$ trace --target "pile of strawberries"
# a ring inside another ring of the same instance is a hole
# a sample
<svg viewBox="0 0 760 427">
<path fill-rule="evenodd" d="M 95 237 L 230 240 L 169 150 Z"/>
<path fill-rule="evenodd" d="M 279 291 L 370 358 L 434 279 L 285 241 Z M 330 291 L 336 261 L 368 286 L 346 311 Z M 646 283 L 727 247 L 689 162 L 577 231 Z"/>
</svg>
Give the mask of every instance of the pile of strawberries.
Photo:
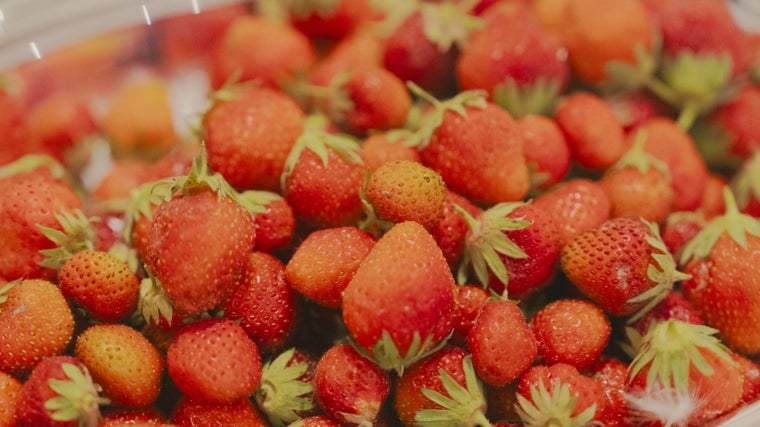
<svg viewBox="0 0 760 427">
<path fill-rule="evenodd" d="M 173 18 L 95 38 L 4 73 L 0 97 L 0 426 L 529 426 L 714 426 L 760 397 L 760 36 L 737 27 L 724 0 L 357 0 L 259 1 Z M 196 75 L 205 101 L 194 113 L 179 112 L 170 94 L 173 80 Z"/>
</svg>

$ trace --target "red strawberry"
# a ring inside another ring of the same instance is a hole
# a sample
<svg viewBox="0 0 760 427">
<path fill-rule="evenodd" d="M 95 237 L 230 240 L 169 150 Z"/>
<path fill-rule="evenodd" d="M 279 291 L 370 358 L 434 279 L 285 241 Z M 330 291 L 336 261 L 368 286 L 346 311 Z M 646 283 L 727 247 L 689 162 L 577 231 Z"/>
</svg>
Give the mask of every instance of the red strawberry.
<svg viewBox="0 0 760 427">
<path fill-rule="evenodd" d="M 12 376 L 3 372 L 0 372 L 0 425 L 8 427 L 17 427 L 19 423 L 18 417 L 16 412 L 16 408 L 20 393 L 21 383 L 19 380 Z"/>
<path fill-rule="evenodd" d="M 715 108 L 703 121 L 696 124 L 693 130 L 694 137 L 707 163 L 714 167 L 727 166 L 735 166 L 738 162 L 751 156 L 753 149 L 760 147 L 758 135 L 758 117 L 752 113 L 760 106 L 760 84 L 747 84 L 739 89 L 737 93 L 728 100 Z"/>
<path fill-rule="evenodd" d="M 113 163 L 105 175 L 98 183 L 96 187 L 90 192 L 91 200 L 98 202 L 103 202 L 117 200 L 128 199 L 132 190 L 149 181 L 146 177 L 150 175 L 151 164 L 148 160 L 144 159 L 129 157 L 114 159 Z"/>
<path fill-rule="evenodd" d="M 29 139 L 29 131 L 24 112 L 20 99 L 10 93 L 5 87 L 0 88 L 0 107 L 4 113 L 0 122 L 0 130 L 6 137 L 0 149 L 0 166 L 16 161 L 25 154 L 27 153 L 27 143 Z"/>
<path fill-rule="evenodd" d="M 550 303 L 544 306 L 531 318 L 530 323 L 538 345 L 538 355 L 541 359 L 541 363 L 551 365 L 558 363 L 568 364 L 580 370 L 590 367 L 599 357 L 608 344 L 611 332 L 611 324 L 602 310 L 594 304 L 584 300 L 572 299 L 562 299 Z M 584 330 L 582 334 L 577 333 L 579 329 Z"/>
<path fill-rule="evenodd" d="M 268 427 L 268 424 L 250 400 L 246 398 L 227 403 L 207 403 L 194 401 L 188 398 L 182 398 L 174 408 L 171 417 L 172 426 L 181 427 L 194 427 L 200 425 L 222 425 L 256 427 Z"/>
<path fill-rule="evenodd" d="M 290 427 L 341 427 L 342 424 L 326 416 L 319 415 L 317 416 L 313 416 L 300 419 L 290 424 Z"/>
<path fill-rule="evenodd" d="M 725 211 L 725 202 L 723 196 L 723 188 L 729 183 L 726 177 L 715 172 L 710 172 L 708 176 L 701 202 L 701 203 L 697 210 L 703 212 L 706 218 L 711 218 L 724 213 Z"/>
<path fill-rule="evenodd" d="M 241 196 L 246 197 L 250 196 L 263 203 L 264 212 L 260 212 L 256 213 L 255 220 L 256 240 L 254 248 L 258 251 L 271 253 L 273 251 L 286 248 L 292 241 L 295 230 L 296 222 L 293 210 L 284 198 L 277 193 L 252 191 L 254 192 L 244 192 Z"/>
<path fill-rule="evenodd" d="M 690 276 L 676 270 L 676 264 L 661 239 L 656 225 L 628 218 L 615 218 L 607 221 L 597 228 L 581 233 L 562 249 L 560 257 L 562 271 L 574 285 L 609 314 L 620 316 L 632 316 L 638 318 L 664 298 L 673 287 L 674 282 L 686 279 Z"/>
<path fill-rule="evenodd" d="M 488 300 L 490 296 L 489 292 L 479 285 L 468 285 L 466 284 L 455 287 L 455 305 L 453 313 L 453 320 L 454 332 L 449 342 L 463 346 L 466 346 L 466 337 L 473 325 L 476 318 L 482 307 Z"/>
<path fill-rule="evenodd" d="M 548 117 L 534 114 L 530 114 L 517 119 L 517 124 L 522 136 L 525 148 L 525 156 L 528 163 L 531 186 L 531 190 L 546 190 L 558 183 L 567 175 L 571 165 L 572 158 L 568 144 L 556 121 Z"/>
<path fill-rule="evenodd" d="M 65 297 L 83 307 L 96 318 L 105 321 L 117 321 L 124 318 L 136 309 L 140 283 L 140 279 L 130 268 L 126 262 L 107 252 L 92 250 L 85 250 L 76 253 L 66 261 L 59 273 L 59 287 Z"/>
<path fill-rule="evenodd" d="M 319 357 L 310 352 L 306 352 L 296 348 L 292 348 L 277 355 L 263 365 L 260 385 L 255 392 L 254 398 L 258 407 L 266 416 L 273 426 L 289 425 L 297 420 L 321 412 L 315 400 L 313 382 L 316 367 Z"/>
<path fill-rule="evenodd" d="M 157 399 L 161 388 L 164 361 L 158 350 L 139 332 L 125 325 L 119 324 L 100 324 L 89 327 L 77 337 L 75 351 L 76 356 L 88 369 L 94 380 L 102 389 L 102 393 L 112 404 L 137 408 L 150 405 Z"/>
<path fill-rule="evenodd" d="M 733 177 L 731 184 L 732 190 L 734 191 L 739 209 L 744 213 L 760 219 L 760 178 L 760 150 L 756 150 L 752 156 L 743 162 L 740 168 Z"/>
<path fill-rule="evenodd" d="M 482 213 L 482 209 L 473 203 L 468 199 L 448 189 L 447 189 L 443 205 L 442 215 L 438 222 L 429 231 L 434 238 L 441 249 L 444 256 L 452 269 L 456 269 L 462 258 L 465 245 L 466 236 L 469 230 L 468 224 L 463 216 L 459 211 L 460 209 L 466 212 L 473 217 L 477 217 Z"/>
<path fill-rule="evenodd" d="M 109 410 L 105 409 L 98 427 L 123 427 L 133 425 L 144 427 L 169 427 L 171 426 L 161 412 L 153 406 L 142 408 L 117 408 Z"/>
<path fill-rule="evenodd" d="M 261 353 L 270 353 L 282 348 L 292 339 L 298 323 L 300 306 L 297 296 L 286 280 L 284 264 L 276 258 L 263 252 L 252 252 L 239 285 L 234 288 L 222 306 L 226 318 L 236 321 L 256 344 Z"/>
<path fill-rule="evenodd" d="M 327 350 L 320 358 L 315 368 L 314 385 L 314 393 L 317 401 L 324 412 L 332 418 L 348 425 L 363 425 L 374 422 L 390 392 L 390 379 L 387 373 L 382 370 L 372 362 L 365 358 L 350 345 L 346 344 L 339 344 Z"/>
<path fill-rule="evenodd" d="M 726 202 L 726 213 L 711 220 L 683 249 L 681 255 L 681 264 L 685 265 L 684 271 L 691 274 L 691 278 L 683 283 L 684 295 L 704 318 L 706 324 L 719 330 L 723 341 L 734 350 L 748 354 L 760 353 L 760 326 L 753 320 L 760 318 L 760 302 L 757 275 L 758 264 L 756 259 L 760 250 L 760 221 L 756 218 L 740 213 L 730 190 L 727 187 L 724 191 Z M 732 307 L 743 307 L 739 311 Z"/>
<path fill-rule="evenodd" d="M 604 393 L 604 403 L 600 404 L 595 419 L 610 427 L 626 427 L 629 416 L 629 405 L 625 395 L 626 391 L 628 376 L 628 366 L 617 359 L 602 356 L 590 369 L 590 376 L 602 386 Z"/>
<path fill-rule="evenodd" d="M 746 404 L 750 404 L 757 400 L 760 395 L 760 365 L 756 362 L 735 352 L 731 352 L 730 354 L 732 358 L 737 364 L 742 375 L 743 379 L 743 390 L 741 399 L 741 403 Z"/>
<path fill-rule="evenodd" d="M 395 225 L 379 239 L 357 270 L 343 293 L 343 318 L 352 337 L 358 345 L 384 369 L 394 369 L 402 373 L 404 368 L 443 342 L 452 330 L 451 314 L 454 306 L 454 280 L 448 265 L 434 239 L 422 226 L 415 222 L 407 221 Z"/>
<path fill-rule="evenodd" d="M 252 189 L 274 191 L 279 189 L 279 178 L 283 170 L 287 156 L 304 130 L 305 120 L 304 114 L 298 105 L 281 92 L 265 87 L 252 86 L 237 89 L 233 88 L 223 89 L 215 95 L 216 100 L 203 119 L 205 144 L 207 148 L 209 165 L 215 171 L 221 173 L 232 186 L 239 189 Z"/>
<path fill-rule="evenodd" d="M 73 314 L 59 288 L 51 282 L 38 279 L 29 279 L 7 283 L 0 288 L 0 371 L 13 374 L 29 372 L 38 362 L 47 357 L 62 354 L 67 347 L 73 335 L 74 329 Z"/>
<path fill-rule="evenodd" d="M 16 409 L 20 425 L 47 427 L 82 426 L 97 426 L 100 416 L 99 406 L 109 402 L 105 399 L 99 397 L 97 389 L 85 366 L 72 356 L 54 356 L 45 359 L 38 363 L 21 387 Z"/>
<path fill-rule="evenodd" d="M 306 4 L 290 4 L 289 13 L 291 25 L 312 38 L 341 39 L 348 36 L 375 16 L 376 12 L 373 8 L 372 2 L 367 0 L 342 0 L 322 3 Z"/>
<path fill-rule="evenodd" d="M 327 86 L 334 78 L 343 73 L 360 70 L 371 67 L 382 67 L 383 43 L 373 31 L 365 29 L 359 29 L 335 42 L 310 70 L 308 75 L 309 83 L 316 86 Z"/>
<path fill-rule="evenodd" d="M 663 240 L 669 251 L 676 259 L 680 259 L 681 252 L 683 248 L 692 238 L 696 236 L 699 232 L 706 225 L 707 220 L 702 212 L 672 212 L 666 219 L 661 232 Z"/>
<path fill-rule="evenodd" d="M 363 261 L 375 245 L 376 239 L 370 234 L 356 227 L 338 227 L 318 230 L 311 233 L 300 243 L 285 267 L 285 275 L 290 286 L 301 294 L 323 306 L 333 308 L 339 308 L 342 304 L 342 293 Z"/>
<path fill-rule="evenodd" d="M 30 134 L 30 138 L 35 151 L 49 154 L 61 162 L 65 161 L 67 152 L 82 144 L 84 139 L 95 134 L 96 129 L 95 120 L 87 105 L 83 94 L 72 91 L 59 91 L 51 94 L 36 104 L 29 112 L 26 120 Z"/>
<path fill-rule="evenodd" d="M 630 324 L 638 333 L 642 337 L 654 326 L 659 322 L 671 319 L 676 319 L 688 323 L 699 325 L 703 325 L 704 321 L 701 316 L 683 295 L 681 291 L 673 290 L 661 301 L 634 323 Z"/>
<path fill-rule="evenodd" d="M 467 336 L 467 345 L 472 354 L 473 365 L 477 374 L 486 384 L 499 387 L 510 383 L 531 366 L 537 355 L 537 345 L 536 340 L 530 327 L 519 307 L 511 301 L 493 301 L 485 304 L 476 318 Z"/>
<path fill-rule="evenodd" d="M 389 133 L 378 132 L 371 134 L 364 139 L 361 146 L 361 156 L 369 170 L 375 170 L 385 163 L 392 160 L 404 160 L 420 162 L 419 153 L 415 148 L 407 146 L 402 139 L 396 140 L 389 139 Z"/>
<path fill-rule="evenodd" d="M 248 337 L 244 329 L 231 320 L 221 319 L 207 319 L 190 323 L 182 329 L 168 348 L 166 359 L 168 373 L 181 392 L 190 399 L 196 402 L 211 403 L 225 403 L 229 404 L 252 395 L 259 383 L 261 375 L 261 358 L 255 343 Z"/>
<path fill-rule="evenodd" d="M 382 229 L 387 228 L 388 225 L 405 221 L 416 221 L 429 230 L 438 223 L 442 216 L 443 207 L 446 193 L 446 186 L 440 175 L 431 169 L 417 162 L 406 160 L 394 160 L 383 164 L 370 174 L 362 189 L 362 195 L 369 217 L 365 224 L 368 228 L 377 225 Z"/>
</svg>

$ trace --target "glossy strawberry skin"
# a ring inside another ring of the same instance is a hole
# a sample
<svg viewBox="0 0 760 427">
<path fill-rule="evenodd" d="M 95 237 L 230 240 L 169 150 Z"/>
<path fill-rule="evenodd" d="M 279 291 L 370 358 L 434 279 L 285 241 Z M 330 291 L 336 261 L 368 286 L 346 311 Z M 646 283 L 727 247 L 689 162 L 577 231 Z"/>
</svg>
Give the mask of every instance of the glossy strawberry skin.
<svg viewBox="0 0 760 427">
<path fill-rule="evenodd" d="M 604 392 L 601 385 L 592 379 L 583 375 L 573 366 L 561 363 L 549 365 L 537 365 L 530 368 L 522 374 L 518 380 L 517 392 L 527 399 L 531 401 L 530 387 L 538 387 L 541 383 L 550 393 L 556 385 L 565 385 L 569 388 L 571 396 L 576 396 L 576 402 L 571 415 L 577 415 L 592 405 L 596 405 L 597 413 L 601 412 L 604 401 Z"/>
<path fill-rule="evenodd" d="M 479 285 L 464 284 L 466 285 L 460 285 L 455 288 L 455 305 L 453 313 L 453 322 L 454 332 L 449 342 L 466 348 L 466 338 L 475 321 L 481 309 L 488 301 L 491 295 L 486 289 Z"/>
<path fill-rule="evenodd" d="M 182 398 L 174 408 L 171 417 L 171 425 L 175 425 L 178 427 L 191 427 L 199 425 L 213 425 L 217 424 L 226 425 L 237 425 L 255 427 L 266 427 L 269 425 L 250 400 L 246 398 L 229 403 L 209 403 L 197 402 L 187 398 Z"/>
<path fill-rule="evenodd" d="M 0 400 L 3 404 L 0 407 L 0 425 L 11 427 L 18 427 L 18 417 L 16 413 L 16 408 L 21 386 L 21 382 L 11 375 L 4 372 L 0 372 Z"/>
<path fill-rule="evenodd" d="M 455 270 L 462 258 L 463 252 L 465 245 L 465 239 L 469 228 L 464 218 L 455 206 L 459 207 L 474 217 L 477 217 L 483 210 L 468 199 L 451 190 L 447 189 L 445 196 L 441 217 L 439 220 L 429 231 L 436 241 L 448 263 Z"/>
</svg>

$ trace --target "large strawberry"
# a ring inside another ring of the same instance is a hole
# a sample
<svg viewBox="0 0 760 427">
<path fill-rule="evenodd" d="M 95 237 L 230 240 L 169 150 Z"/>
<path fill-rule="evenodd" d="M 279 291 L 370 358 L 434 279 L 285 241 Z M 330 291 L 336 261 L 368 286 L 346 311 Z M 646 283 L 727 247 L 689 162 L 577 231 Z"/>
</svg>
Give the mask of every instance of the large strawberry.
<svg viewBox="0 0 760 427">
<path fill-rule="evenodd" d="M 268 427 L 268 423 L 250 400 L 246 398 L 240 399 L 230 403 L 209 403 L 196 401 L 182 397 L 174 407 L 171 416 L 171 426 L 182 427 L 194 427 L 198 425 L 231 425 L 253 427 Z"/>
<path fill-rule="evenodd" d="M 0 425 L 11 427 L 18 427 L 18 418 L 16 412 L 16 408 L 19 397 L 21 382 L 17 379 L 9 374 L 0 371 Z"/>
<path fill-rule="evenodd" d="M 760 220 L 739 212 L 732 193 L 725 187 L 726 210 L 725 214 L 714 218 L 683 248 L 680 261 L 684 266 L 684 271 L 692 275 L 691 279 L 685 281 L 683 285 L 684 295 L 701 314 L 706 324 L 718 329 L 724 342 L 735 350 L 743 353 L 754 354 L 760 352 L 760 329 L 755 319 L 760 319 L 760 290 L 757 280 L 758 257 L 760 257 Z"/>
<path fill-rule="evenodd" d="M 395 225 L 380 238 L 362 263 L 343 293 L 343 318 L 354 341 L 383 368 L 403 372 L 404 368 L 443 342 L 452 331 L 451 315 L 454 304 L 454 280 L 448 265 L 434 239 L 422 226 L 415 222 L 407 221 Z"/>
</svg>

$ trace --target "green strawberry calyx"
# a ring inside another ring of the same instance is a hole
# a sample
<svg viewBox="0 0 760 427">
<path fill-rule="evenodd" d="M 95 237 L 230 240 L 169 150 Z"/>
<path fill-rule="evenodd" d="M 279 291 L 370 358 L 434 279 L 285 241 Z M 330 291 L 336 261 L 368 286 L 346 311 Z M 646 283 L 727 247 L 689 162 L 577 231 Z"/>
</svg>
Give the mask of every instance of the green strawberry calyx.
<svg viewBox="0 0 760 427">
<path fill-rule="evenodd" d="M 519 259 L 529 256 L 507 236 L 504 232 L 524 229 L 530 226 L 531 222 L 523 219 L 507 217 L 514 210 L 526 204 L 525 202 L 504 202 L 495 205 L 480 214 L 478 218 L 475 218 L 458 205 L 454 205 L 455 210 L 463 217 L 468 225 L 469 229 L 465 239 L 465 246 L 462 260 L 457 273 L 457 283 L 462 284 L 467 283 L 468 275 L 471 268 L 480 283 L 487 288 L 490 281 L 490 273 L 505 286 L 505 294 L 508 281 L 508 274 L 507 269 L 501 256 Z"/>
<path fill-rule="evenodd" d="M 372 234 L 376 237 L 379 237 L 390 229 L 394 224 L 393 222 L 380 219 L 373 204 L 369 200 L 366 195 L 366 189 L 372 175 L 372 171 L 368 169 L 364 179 L 363 184 L 359 189 L 359 195 L 363 210 L 366 216 L 359 224 L 359 228 Z"/>
<path fill-rule="evenodd" d="M 406 353 L 402 355 L 391 334 L 386 330 L 384 330 L 380 339 L 372 348 L 371 352 L 368 351 L 349 337 L 351 344 L 361 355 L 377 364 L 382 369 L 387 371 L 394 370 L 399 376 L 403 375 L 405 368 L 442 348 L 448 340 L 451 334 L 437 343 L 433 342 L 434 337 L 430 334 L 423 340 L 418 332 L 414 333 L 412 340 Z"/>
<path fill-rule="evenodd" d="M 518 393 L 516 394 L 517 400 L 516 410 L 521 419 L 526 426 L 549 426 L 580 427 L 590 425 L 596 413 L 596 403 L 573 416 L 578 398 L 571 394 L 569 386 L 561 382 L 556 382 L 550 392 L 541 380 L 537 385 L 530 385 L 530 400 Z"/>
<path fill-rule="evenodd" d="M 532 83 L 519 85 L 513 78 L 509 78 L 505 81 L 495 86 L 492 92 L 492 98 L 493 102 L 508 111 L 513 117 L 518 118 L 533 114 L 548 116 L 553 114 L 560 91 L 560 85 L 558 80 L 540 77 Z"/>
<path fill-rule="evenodd" d="M 100 417 L 99 406 L 110 404 L 109 400 L 99 396 L 98 390 L 86 368 L 82 369 L 71 363 L 62 363 L 61 367 L 67 379 L 49 379 L 48 386 L 58 395 L 47 400 L 44 405 L 52 420 L 62 422 L 77 420 L 79 425 L 88 426 L 98 425 Z"/>
<path fill-rule="evenodd" d="M 638 130 L 635 136 L 634 142 L 630 149 L 614 164 L 607 170 L 612 171 L 627 168 L 633 168 L 643 175 L 648 173 L 651 168 L 653 168 L 660 172 L 670 180 L 671 177 L 669 169 L 666 163 L 645 151 L 646 141 L 646 130 Z"/>
<path fill-rule="evenodd" d="M 77 252 L 87 249 L 95 249 L 96 232 L 94 228 L 94 223 L 101 220 L 97 217 L 87 217 L 82 211 L 77 209 L 71 212 L 64 212 L 56 213 L 55 217 L 62 229 L 38 225 L 37 227 L 41 233 L 57 246 L 53 248 L 40 250 L 40 253 L 46 258 L 39 264 L 45 268 L 60 269 L 67 260 Z"/>
<path fill-rule="evenodd" d="M 161 285 L 158 279 L 150 271 L 146 266 L 149 277 L 143 279 L 140 284 L 138 302 L 138 310 L 146 322 L 153 325 L 158 325 L 162 317 L 165 319 L 167 324 L 171 325 L 173 320 L 174 312 L 173 304 Z"/>
<path fill-rule="evenodd" d="M 472 90 L 462 91 L 452 98 L 442 101 L 430 94 L 413 82 L 409 81 L 407 85 L 411 92 L 432 106 L 432 109 L 426 109 L 427 106 L 416 105 L 409 112 L 405 128 L 392 130 L 387 133 L 387 137 L 390 142 L 402 139 L 404 144 L 411 147 L 424 148 L 429 142 L 437 128 L 442 125 L 446 112 L 452 111 L 463 117 L 467 117 L 467 108 L 477 108 L 482 109 L 487 106 L 487 92 L 482 90 Z"/>
<path fill-rule="evenodd" d="M 264 412 L 274 427 L 285 426 L 301 418 L 299 412 L 312 410 L 314 406 L 313 397 L 313 386 L 308 382 L 302 380 L 308 369 L 308 363 L 304 362 L 290 364 L 296 350 L 292 348 L 283 352 L 263 366 L 260 385 L 255 392 L 254 397 L 258 407 Z"/>
<path fill-rule="evenodd" d="M 745 208 L 752 198 L 760 202 L 760 150 L 755 149 L 749 159 L 745 161 L 741 168 L 734 176 L 731 182 L 731 187 L 735 196 L 738 207 Z"/>
<path fill-rule="evenodd" d="M 424 427 L 431 427 L 443 425 L 473 426 L 490 427 L 492 423 L 485 417 L 486 405 L 483 385 L 477 377 L 472 364 L 471 355 L 467 355 L 462 361 L 465 378 L 465 385 L 459 383 L 443 369 L 439 369 L 439 376 L 447 395 L 430 389 L 422 389 L 422 394 L 442 408 L 438 409 L 426 409 L 419 412 L 415 415 L 415 424 Z"/>
<path fill-rule="evenodd" d="M 697 325 L 674 319 L 671 319 L 655 323 L 643 337 L 637 354 L 629 368 L 629 378 L 632 379 L 642 372 L 646 372 L 646 388 L 659 387 L 670 388 L 684 394 L 688 392 L 689 384 L 689 372 L 691 365 L 706 377 L 714 373 L 714 369 L 705 359 L 702 353 L 706 351 L 714 354 L 729 364 L 735 363 L 729 354 L 728 350 L 715 335 L 719 330 L 703 325 Z"/>
<path fill-rule="evenodd" d="M 712 219 L 696 236 L 685 245 L 681 253 L 680 264 L 684 265 L 694 259 L 703 259 L 708 257 L 718 239 L 726 233 L 734 242 L 744 249 L 748 248 L 747 235 L 760 237 L 760 220 L 749 215 L 740 212 L 730 187 L 726 186 L 723 190 L 725 205 L 725 213 Z"/>
<path fill-rule="evenodd" d="M 16 160 L 0 167 L 0 179 L 6 178 L 12 176 L 30 172 L 40 168 L 44 168 L 48 170 L 53 178 L 61 180 L 70 180 L 70 176 L 65 167 L 60 164 L 56 159 L 48 155 L 42 154 L 27 154 Z"/>
<path fill-rule="evenodd" d="M 645 304 L 627 320 L 629 324 L 635 322 L 652 309 L 666 297 L 672 290 L 675 282 L 689 279 L 691 275 L 678 271 L 676 262 L 668 250 L 660 235 L 659 227 L 656 223 L 647 221 L 642 219 L 642 222 L 648 227 L 650 232 L 646 240 L 652 250 L 651 257 L 655 262 L 649 264 L 647 271 L 647 277 L 655 284 L 651 288 L 632 298 L 627 301 L 628 304 Z"/>
<path fill-rule="evenodd" d="M 440 52 L 446 53 L 454 46 L 461 50 L 466 46 L 470 33 L 483 27 L 483 19 L 468 13 L 480 0 L 467 0 L 456 2 L 425 2 L 421 4 L 420 11 L 423 21 L 423 31 L 427 39 L 436 45 Z"/>
</svg>

